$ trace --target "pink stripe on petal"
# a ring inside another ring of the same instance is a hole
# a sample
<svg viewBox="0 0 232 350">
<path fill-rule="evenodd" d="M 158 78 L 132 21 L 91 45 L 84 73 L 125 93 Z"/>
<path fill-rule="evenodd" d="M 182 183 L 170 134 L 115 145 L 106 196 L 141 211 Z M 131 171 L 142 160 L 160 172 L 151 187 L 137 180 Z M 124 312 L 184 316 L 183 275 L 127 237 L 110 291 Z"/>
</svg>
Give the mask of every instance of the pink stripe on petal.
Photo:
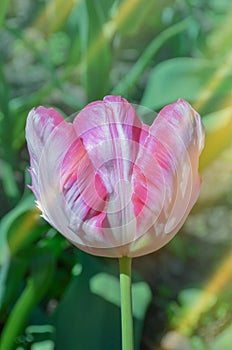
<svg viewBox="0 0 232 350">
<path fill-rule="evenodd" d="M 68 227 L 74 234 L 77 233 L 83 244 L 90 246 L 92 245 L 100 247 L 116 245 L 114 240 L 112 244 L 112 236 L 111 227 L 107 216 L 108 194 L 98 170 L 94 170 L 88 154 L 83 146 L 81 139 L 76 139 L 67 152 L 64 158 L 61 169 L 61 188 L 63 189 L 66 211 L 69 212 L 69 222 Z M 110 234 L 105 235 L 105 230 Z"/>
<path fill-rule="evenodd" d="M 137 156 L 139 149 L 141 140 L 144 140 L 144 132 L 149 128 L 140 121 L 131 105 L 125 100 L 119 97 L 108 96 L 102 101 L 98 101 L 90 104 L 81 111 L 74 121 L 74 126 L 78 136 L 82 139 L 84 146 L 88 152 L 89 156 L 94 168 L 99 171 L 103 181 L 108 191 L 112 191 L 115 181 L 120 178 L 128 180 L 130 178 L 133 164 Z M 109 167 L 112 171 L 108 171 Z"/>
<path fill-rule="evenodd" d="M 134 209 L 135 216 L 137 217 L 144 207 L 147 200 L 148 194 L 148 185 L 146 177 L 144 175 L 139 167 L 135 165 L 133 168 L 132 182 L 133 190 L 132 201 Z"/>
<path fill-rule="evenodd" d="M 79 220 L 79 224 L 86 219 L 96 215 L 104 209 L 107 193 L 107 192 L 99 176 L 94 169 L 87 153 L 80 139 L 76 139 L 67 152 L 63 160 L 61 168 L 61 186 L 67 205 L 74 215 L 78 216 Z M 77 231 L 77 229 L 72 228 Z"/>
<path fill-rule="evenodd" d="M 204 132 L 199 116 L 186 101 L 180 100 L 178 102 L 168 106 L 161 110 L 150 129 L 150 134 L 144 144 L 145 149 L 141 149 L 141 153 L 138 159 L 144 172 L 145 177 L 151 185 L 148 191 L 147 207 L 142 213 L 138 219 L 138 226 L 142 226 L 146 216 L 150 217 L 151 211 L 160 206 L 160 213 L 153 225 L 155 234 L 160 234 L 157 228 L 163 226 L 162 234 L 167 234 L 174 231 L 179 225 L 189 208 L 190 204 L 192 206 L 199 189 L 198 160 L 204 143 Z M 157 171 L 160 176 L 154 174 Z M 152 196 L 154 203 L 157 203 L 152 205 Z M 150 198 L 150 196 L 153 190 L 153 194 Z"/>
<path fill-rule="evenodd" d="M 140 143 L 141 132 L 148 127 L 142 123 L 136 114 L 134 108 L 125 100 L 120 97 L 110 96 L 106 96 L 103 101 L 98 101 L 88 104 L 78 115 L 73 122 L 78 136 L 82 138 L 85 148 L 88 150 L 95 146 L 96 144 L 106 140 L 114 140 L 114 138 L 118 138 L 128 140 L 133 140 Z"/>
<path fill-rule="evenodd" d="M 28 146 L 31 158 L 31 171 L 33 172 L 32 183 L 33 189 L 38 201 L 38 205 L 47 221 L 68 238 L 76 239 L 81 242 L 72 231 L 68 229 L 69 219 L 69 213 L 65 209 L 65 202 L 60 187 L 60 168 L 65 155 L 70 146 L 76 138 L 76 134 L 72 124 L 66 123 L 56 110 L 40 107 L 31 111 L 28 117 L 26 129 L 26 134 Z"/>
<path fill-rule="evenodd" d="M 128 229 L 123 235 L 118 233 L 118 227 L 126 226 L 134 220 L 135 215 L 132 209 L 132 202 L 130 199 L 131 178 L 134 166 L 141 144 L 145 140 L 148 133 L 148 127 L 143 124 L 137 116 L 132 106 L 125 100 L 119 97 L 108 96 L 102 101 L 98 101 L 90 104 L 84 108 L 74 120 L 74 125 L 77 135 L 82 141 L 93 167 L 93 171 L 98 174 L 107 192 L 108 203 L 106 209 L 107 223 L 112 230 L 111 233 L 112 241 L 117 235 L 116 244 L 125 244 L 132 240 L 135 235 L 135 231 L 132 238 L 131 233 Z"/>
</svg>

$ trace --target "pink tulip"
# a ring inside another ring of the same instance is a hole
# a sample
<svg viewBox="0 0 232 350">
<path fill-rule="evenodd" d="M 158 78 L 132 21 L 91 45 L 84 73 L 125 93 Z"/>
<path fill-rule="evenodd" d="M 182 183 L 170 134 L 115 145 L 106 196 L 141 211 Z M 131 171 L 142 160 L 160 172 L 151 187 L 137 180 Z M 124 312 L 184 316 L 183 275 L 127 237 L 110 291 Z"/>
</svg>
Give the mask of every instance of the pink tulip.
<svg viewBox="0 0 232 350">
<path fill-rule="evenodd" d="M 103 101 L 97 101 L 86 106 L 76 117 L 72 123 L 66 122 L 57 111 L 51 108 L 38 107 L 30 112 L 27 120 L 26 135 L 31 162 L 32 189 L 37 199 L 37 204 L 45 219 L 78 248 L 95 255 L 114 257 L 134 257 L 151 253 L 164 245 L 178 232 L 198 197 L 200 186 L 200 177 L 198 173 L 198 161 L 204 142 L 204 132 L 200 117 L 186 101 L 180 100 L 163 108 L 150 127 L 146 125 L 138 118 L 134 109 L 124 98 L 112 96 L 106 96 Z"/>
</svg>

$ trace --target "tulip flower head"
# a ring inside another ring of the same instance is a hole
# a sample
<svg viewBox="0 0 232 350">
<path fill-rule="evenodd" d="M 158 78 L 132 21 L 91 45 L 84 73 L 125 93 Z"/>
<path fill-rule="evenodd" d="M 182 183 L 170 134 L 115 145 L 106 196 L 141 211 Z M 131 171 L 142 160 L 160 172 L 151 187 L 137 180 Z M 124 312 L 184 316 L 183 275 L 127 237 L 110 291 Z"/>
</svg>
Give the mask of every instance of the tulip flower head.
<svg viewBox="0 0 232 350">
<path fill-rule="evenodd" d="M 196 201 L 200 188 L 200 178 L 198 172 L 199 157 L 204 143 L 204 132 L 200 117 L 186 101 L 180 100 L 163 108 L 159 113 L 150 127 L 139 119 L 133 106 L 121 97 L 107 96 L 103 100 L 90 103 L 77 115 L 72 123 L 67 121 L 54 109 L 41 107 L 32 110 L 27 117 L 26 135 L 31 164 L 32 189 L 36 197 L 38 206 L 44 218 L 71 242 L 80 249 L 95 255 L 113 257 L 135 257 L 150 253 L 162 247 L 178 232 Z"/>
</svg>

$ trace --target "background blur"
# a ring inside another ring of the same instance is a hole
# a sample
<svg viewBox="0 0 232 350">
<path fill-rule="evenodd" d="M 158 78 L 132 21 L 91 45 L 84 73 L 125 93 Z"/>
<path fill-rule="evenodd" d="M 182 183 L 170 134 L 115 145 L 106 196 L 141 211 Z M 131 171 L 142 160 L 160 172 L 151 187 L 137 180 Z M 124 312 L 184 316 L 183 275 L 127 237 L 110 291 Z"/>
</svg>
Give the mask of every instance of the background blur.
<svg viewBox="0 0 232 350">
<path fill-rule="evenodd" d="M 189 101 L 202 115 L 207 134 L 205 150 L 201 158 L 202 189 L 200 198 L 183 228 L 172 242 L 156 253 L 134 260 L 133 292 L 135 304 L 136 350 L 231 350 L 232 338 L 232 120 L 232 6 L 231 0 L 145 0 L 0 0 L 0 213 L 1 217 L 0 230 L 0 323 L 2 343 L 1 350 L 21 349 L 44 350 L 87 350 L 91 349 L 112 350 L 120 349 L 120 328 L 119 289 L 117 261 L 90 256 L 73 247 L 42 219 L 34 205 L 34 197 L 25 185 L 31 182 L 28 171 L 29 162 L 24 133 L 25 121 L 30 108 L 40 105 L 55 106 L 69 116 L 90 101 L 100 99 L 107 94 L 120 94 L 131 102 L 147 106 L 156 111 L 181 97 Z"/>
</svg>

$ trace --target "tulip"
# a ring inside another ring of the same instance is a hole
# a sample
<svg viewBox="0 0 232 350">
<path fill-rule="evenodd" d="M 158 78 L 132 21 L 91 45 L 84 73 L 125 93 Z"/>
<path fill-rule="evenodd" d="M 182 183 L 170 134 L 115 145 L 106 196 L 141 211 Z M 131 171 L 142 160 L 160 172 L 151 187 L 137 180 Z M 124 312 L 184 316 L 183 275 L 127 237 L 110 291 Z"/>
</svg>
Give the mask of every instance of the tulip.
<svg viewBox="0 0 232 350">
<path fill-rule="evenodd" d="M 163 246 L 178 232 L 198 197 L 200 186 L 200 178 L 198 172 L 198 161 L 204 142 L 204 134 L 200 117 L 185 100 L 180 100 L 162 109 L 150 127 L 139 120 L 132 105 L 120 97 L 108 96 L 102 101 L 90 103 L 76 116 L 73 123 L 67 123 L 55 109 L 40 107 L 29 112 L 26 128 L 26 135 L 31 162 L 32 189 L 37 199 L 37 204 L 44 218 L 71 242 L 84 251 L 97 255 L 112 257 L 135 257 L 153 252 Z"/>
<path fill-rule="evenodd" d="M 37 204 L 44 218 L 78 248 L 95 255 L 120 258 L 121 283 L 126 285 L 129 281 L 123 282 L 125 276 L 130 276 L 130 262 L 132 257 L 136 257 L 153 252 L 165 245 L 180 229 L 198 197 L 201 182 L 198 172 L 199 157 L 204 144 L 204 131 L 199 114 L 185 101 L 181 99 L 163 108 L 159 113 L 151 126 L 146 125 L 138 118 L 134 108 L 123 97 L 107 96 L 103 100 L 90 103 L 77 115 L 72 123 L 66 121 L 55 109 L 40 107 L 32 110 L 29 114 L 26 127 L 26 135 L 31 164 L 30 170 L 32 181 L 32 189 L 37 199 Z M 129 324 L 127 332 L 131 331 L 132 325 L 123 315 L 122 321 Z M 123 345 L 125 349 L 133 349 L 131 340 Z M 122 304 L 127 292 L 122 293 Z"/>
</svg>

